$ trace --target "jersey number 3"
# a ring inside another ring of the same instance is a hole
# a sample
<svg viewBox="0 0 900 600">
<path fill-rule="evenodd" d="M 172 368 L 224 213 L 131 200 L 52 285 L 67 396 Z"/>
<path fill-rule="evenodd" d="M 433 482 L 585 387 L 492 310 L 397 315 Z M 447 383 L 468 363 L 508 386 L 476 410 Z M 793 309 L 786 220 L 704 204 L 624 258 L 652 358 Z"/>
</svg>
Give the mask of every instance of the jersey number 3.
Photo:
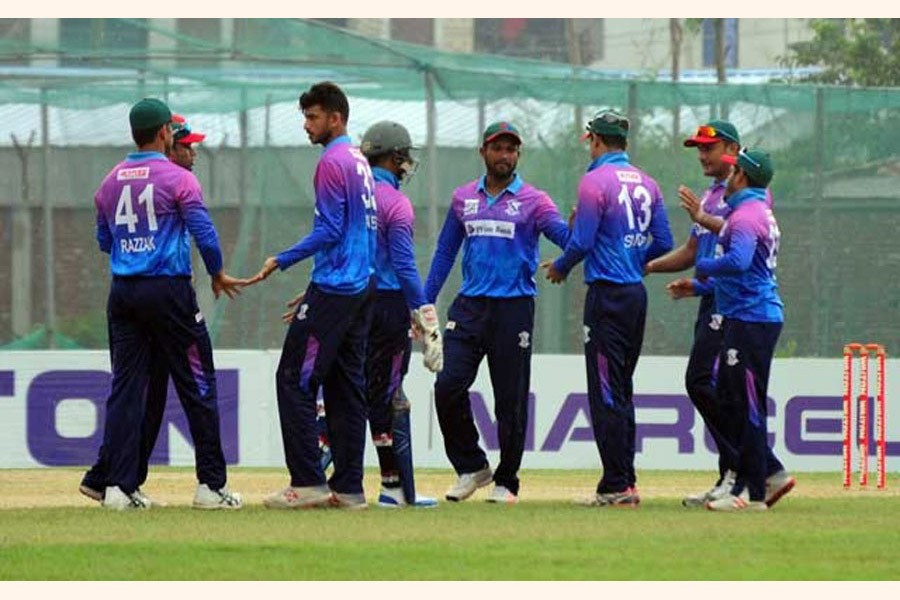
<svg viewBox="0 0 900 600">
<path fill-rule="evenodd" d="M 126 225 L 129 233 L 135 233 L 139 217 L 132 204 L 132 199 L 131 184 L 126 184 L 123 188 L 120 194 L 116 209 L 114 222 L 116 226 Z M 138 205 L 145 205 L 148 230 L 155 231 L 158 229 L 153 198 L 154 188 L 154 184 L 150 183 L 138 194 Z"/>
<path fill-rule="evenodd" d="M 625 206 L 628 222 L 629 229 L 633 231 L 636 225 L 639 232 L 644 233 L 649 226 L 651 218 L 651 206 L 652 198 L 648 190 L 642 185 L 636 185 L 630 194 L 627 185 L 622 184 L 618 198 L 619 203 Z M 635 218 L 632 198 L 640 203 L 639 206 L 640 213 L 635 224 Z"/>
</svg>

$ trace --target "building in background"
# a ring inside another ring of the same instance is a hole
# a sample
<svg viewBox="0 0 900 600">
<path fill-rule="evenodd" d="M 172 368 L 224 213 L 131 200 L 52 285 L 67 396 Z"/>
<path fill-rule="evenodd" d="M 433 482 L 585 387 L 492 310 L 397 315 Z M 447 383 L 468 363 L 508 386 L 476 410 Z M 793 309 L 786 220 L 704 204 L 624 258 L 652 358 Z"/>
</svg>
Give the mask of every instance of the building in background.
<svg viewBox="0 0 900 600">
<path fill-rule="evenodd" d="M 587 65 L 595 68 L 623 70 L 639 75 L 667 76 L 671 66 L 670 19 L 538 19 L 530 18 L 484 19 L 459 18 L 349 19 L 334 18 L 317 20 L 374 38 L 398 40 L 462 53 L 485 53 Z M 240 19 L 174 19 L 0 19 L 0 38 L 82 48 L 87 56 L 75 59 L 48 57 L 31 66 L 85 66 L 91 63 L 89 52 L 112 49 L 134 55 L 137 67 L 148 49 L 157 57 L 151 60 L 174 63 L 187 68 L 201 58 L 178 54 L 180 42 L 152 31 L 176 32 L 179 36 L 221 44 L 255 37 L 270 43 L 280 34 L 268 20 Z M 725 19 L 725 66 L 734 69 L 771 69 L 779 66 L 779 58 L 787 53 L 790 44 L 810 39 L 812 35 L 807 19 Z M 679 59 L 683 70 L 713 69 L 715 65 L 715 39 L 713 19 L 678 19 L 685 33 Z M 150 26 L 150 31 L 137 25 L 140 21 Z"/>
</svg>

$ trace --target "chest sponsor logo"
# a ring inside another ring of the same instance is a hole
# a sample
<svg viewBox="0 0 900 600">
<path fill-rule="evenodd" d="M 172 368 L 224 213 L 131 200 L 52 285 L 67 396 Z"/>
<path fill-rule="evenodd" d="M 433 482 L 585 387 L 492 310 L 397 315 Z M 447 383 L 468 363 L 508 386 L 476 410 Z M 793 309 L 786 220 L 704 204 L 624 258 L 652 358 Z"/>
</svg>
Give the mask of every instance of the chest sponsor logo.
<svg viewBox="0 0 900 600">
<path fill-rule="evenodd" d="M 520 201 L 514 199 L 510 199 L 507 203 L 506 214 L 511 216 L 515 216 L 519 214 L 521 205 Z"/>
<path fill-rule="evenodd" d="M 468 216 L 473 215 L 478 213 L 480 201 L 477 197 L 473 199 L 464 199 L 463 216 Z"/>
<path fill-rule="evenodd" d="M 122 169 L 117 172 L 117 181 L 148 179 L 150 174 L 150 167 L 144 166 L 140 167 Z"/>
<path fill-rule="evenodd" d="M 510 222 L 493 220 L 474 220 L 466 222 L 466 234 L 470 237 L 482 236 L 487 237 L 499 237 L 509 239 L 513 239 L 515 235 L 515 224 Z"/>
<path fill-rule="evenodd" d="M 636 172 L 632 171 L 615 171 L 617 178 L 620 182 L 627 183 L 634 183 L 638 184 L 643 182 L 640 174 Z"/>
</svg>

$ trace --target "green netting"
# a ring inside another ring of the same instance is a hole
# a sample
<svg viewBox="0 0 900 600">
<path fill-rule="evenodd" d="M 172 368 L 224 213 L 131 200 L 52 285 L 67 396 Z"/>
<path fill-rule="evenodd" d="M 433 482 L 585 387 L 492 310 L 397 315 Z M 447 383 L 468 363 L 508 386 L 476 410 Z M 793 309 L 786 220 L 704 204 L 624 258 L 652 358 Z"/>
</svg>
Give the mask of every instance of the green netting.
<svg viewBox="0 0 900 600">
<path fill-rule="evenodd" d="M 900 296 L 891 281 L 900 259 L 900 139 L 900 90 L 821 87 L 792 84 L 691 84 L 609 78 L 587 68 L 502 57 L 452 53 L 410 44 L 372 39 L 308 20 L 236 19 L 228 43 L 183 35 L 142 20 L 96 20 L 97 39 L 67 45 L 0 40 L 0 280 L 10 282 L 0 294 L 0 345 L 106 347 L 107 263 L 94 244 L 92 196 L 104 173 L 129 150 L 126 110 L 141 96 L 160 96 L 210 137 L 199 147 L 198 174 L 223 245 L 228 272 L 252 275 L 266 258 L 308 233 L 312 220 L 312 172 L 320 151 L 308 144 L 295 108 L 298 94 L 317 81 L 330 78 L 346 89 L 351 101 L 350 133 L 358 140 L 366 126 L 385 117 L 405 123 L 413 133 L 424 164 L 406 190 L 417 206 L 417 259 L 425 276 L 452 189 L 483 172 L 476 146 L 480 127 L 497 117 L 515 120 L 526 138 L 519 170 L 527 180 L 548 191 L 567 214 L 588 158 L 576 135 L 587 115 L 605 105 L 626 110 L 634 122 L 630 151 L 634 161 L 656 177 L 663 188 L 676 240 L 684 241 L 689 225 L 677 202 L 676 186 L 706 187 L 695 152 L 680 145 L 697 124 L 714 116 L 727 116 L 740 128 L 745 142 L 772 150 L 777 170 L 772 187 L 783 238 L 778 270 L 788 317 L 778 350 L 784 355 L 836 355 L 847 340 L 874 341 L 900 348 L 900 328 L 894 327 Z M 306 282 L 312 265 L 304 263 L 249 290 L 238 301 L 213 303 L 201 265 L 195 256 L 196 286 L 218 348 L 265 348 L 281 346 L 283 306 Z M 579 268 L 565 287 L 539 284 L 535 346 L 538 352 L 579 352 L 584 289 Z M 697 303 L 668 301 L 662 289 L 670 277 L 647 278 L 651 302 L 645 349 L 647 354 L 686 354 Z M 149 50 L 121 48 L 114 37 L 120 31 L 155 39 Z M 439 299 L 442 313 L 460 284 L 458 266 Z M 558 252 L 544 241 L 541 256 L 550 258 Z M 40 66 L 49 59 L 63 66 Z"/>
</svg>

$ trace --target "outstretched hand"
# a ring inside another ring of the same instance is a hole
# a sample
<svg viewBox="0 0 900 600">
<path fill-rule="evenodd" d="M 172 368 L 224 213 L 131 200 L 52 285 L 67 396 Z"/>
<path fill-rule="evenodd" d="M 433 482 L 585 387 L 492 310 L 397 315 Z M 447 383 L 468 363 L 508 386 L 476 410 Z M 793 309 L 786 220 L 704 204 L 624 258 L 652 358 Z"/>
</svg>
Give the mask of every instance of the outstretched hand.
<svg viewBox="0 0 900 600">
<path fill-rule="evenodd" d="M 695 293 L 692 279 L 688 278 L 681 278 L 671 282 L 666 285 L 666 291 L 675 300 L 688 297 L 693 297 Z"/>
<path fill-rule="evenodd" d="M 247 285 L 252 285 L 266 279 L 270 274 L 276 270 L 279 266 L 275 257 L 267 257 L 260 271 L 254 276 L 247 280 Z"/>
<path fill-rule="evenodd" d="M 229 275 L 221 271 L 212 277 L 211 287 L 215 298 L 218 299 L 223 292 L 231 299 L 240 294 L 240 288 L 248 285 L 248 279 L 239 279 Z"/>
<path fill-rule="evenodd" d="M 556 269 L 552 260 L 547 260 L 540 263 L 539 268 L 544 269 L 547 271 L 545 278 L 555 284 L 561 284 L 566 278 L 566 276 Z"/>
</svg>

